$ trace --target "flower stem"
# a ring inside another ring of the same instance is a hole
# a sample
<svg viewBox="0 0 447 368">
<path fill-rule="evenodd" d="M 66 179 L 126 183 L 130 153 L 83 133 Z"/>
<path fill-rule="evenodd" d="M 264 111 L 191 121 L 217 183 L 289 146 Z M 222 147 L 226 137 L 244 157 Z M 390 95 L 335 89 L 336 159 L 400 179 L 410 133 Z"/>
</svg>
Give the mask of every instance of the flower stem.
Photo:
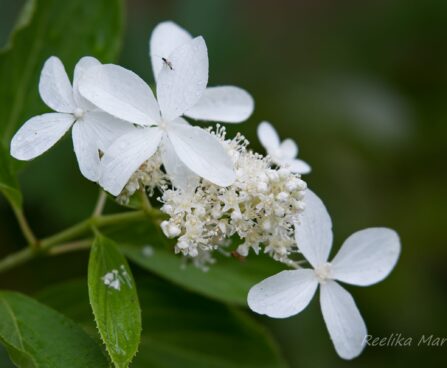
<svg viewBox="0 0 447 368">
<path fill-rule="evenodd" d="M 47 250 L 57 245 L 76 238 L 90 231 L 92 226 L 99 228 L 123 222 L 131 222 L 146 217 L 146 211 L 132 211 L 130 212 L 126 212 L 89 218 L 75 225 L 64 230 L 41 241 L 41 250 Z M 154 210 L 152 214 L 154 214 Z"/>
<path fill-rule="evenodd" d="M 34 248 L 34 249 L 38 247 L 38 242 L 33 232 L 30 227 L 22 209 L 20 207 L 12 206 L 12 207 L 21 230 L 30 248 Z"/>
<path fill-rule="evenodd" d="M 92 245 L 93 241 L 93 239 L 89 238 L 90 239 L 86 239 L 67 243 L 59 245 L 50 249 L 49 248 L 48 254 L 51 255 L 57 255 L 74 251 L 80 250 L 87 249 Z"/>
<path fill-rule="evenodd" d="M 33 248 L 27 247 L 2 259 L 0 262 L 0 272 L 4 272 L 15 267 L 16 266 L 27 262 L 36 256 L 39 252 Z"/>
<path fill-rule="evenodd" d="M 159 220 L 162 214 L 158 209 L 148 209 L 144 210 L 126 212 L 89 218 L 62 231 L 44 239 L 39 242 L 39 248 L 33 248 L 29 247 L 21 250 L 6 257 L 0 261 L 0 273 L 25 263 L 38 256 L 49 252 L 52 248 L 65 246 L 67 248 L 74 247 L 73 244 L 69 245 L 66 243 L 74 240 L 87 233 L 91 232 L 92 227 L 101 228 L 120 223 L 137 221 L 146 217 L 150 217 L 154 220 Z M 52 250 L 53 254 L 58 252 Z"/>
<path fill-rule="evenodd" d="M 148 211 L 152 210 L 152 206 L 148 197 L 146 191 L 144 187 L 141 187 L 140 192 L 140 198 L 141 196 L 143 210 Z"/>
<path fill-rule="evenodd" d="M 106 202 L 107 198 L 107 194 L 102 190 L 100 190 L 96 204 L 94 210 L 92 214 L 92 217 L 96 217 L 101 215 L 104 209 Z"/>
</svg>

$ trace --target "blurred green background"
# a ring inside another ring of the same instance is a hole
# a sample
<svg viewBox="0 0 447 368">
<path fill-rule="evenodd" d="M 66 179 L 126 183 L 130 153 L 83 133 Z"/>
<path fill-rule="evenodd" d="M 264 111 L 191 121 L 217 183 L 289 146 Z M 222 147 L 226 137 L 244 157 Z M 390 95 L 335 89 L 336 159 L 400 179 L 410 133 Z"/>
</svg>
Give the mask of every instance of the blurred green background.
<svg viewBox="0 0 447 368">
<path fill-rule="evenodd" d="M 212 0 L 157 1 L 127 0 L 126 31 L 119 63 L 152 82 L 151 68 L 148 58 L 148 36 L 159 21 L 172 19 L 195 35 L 201 34 L 206 38 L 210 59 L 210 85 L 233 84 L 249 90 L 256 100 L 255 112 L 248 122 L 228 128 L 231 134 L 240 131 L 247 136 L 255 150 L 262 150 L 254 134 L 261 119 L 271 121 L 277 128 L 282 138 L 291 137 L 300 144 L 300 157 L 312 165 L 314 171 L 303 179 L 323 198 L 333 218 L 335 233 L 334 252 L 345 238 L 356 230 L 373 226 L 388 226 L 399 231 L 403 246 L 402 256 L 395 270 L 386 281 L 367 289 L 347 287 L 354 296 L 373 336 L 387 336 L 395 332 L 418 340 L 423 333 L 447 337 L 447 246 L 446 242 L 447 208 L 447 2 L 443 0 L 377 0 L 373 1 L 295 0 L 262 1 Z M 26 167 L 19 177 L 25 198 L 25 209 L 38 236 L 44 236 L 82 219 L 90 214 L 97 192 L 97 187 L 80 176 L 70 142 L 67 136 L 64 141 Z M 360 358 L 350 362 L 341 361 L 334 352 L 315 299 L 307 310 L 298 316 L 282 321 L 259 319 L 273 330 L 291 367 L 395 367 L 442 366 L 447 363 L 447 347 L 368 347 Z M 40 260 L 0 276 L 0 287 L 33 292 L 50 283 L 71 278 L 86 272 L 87 252 Z M 2 197 L 0 203 L 0 256 L 20 249 L 24 243 L 12 213 Z M 0 44 L 4 45 L 24 1 L 0 0 Z"/>
</svg>

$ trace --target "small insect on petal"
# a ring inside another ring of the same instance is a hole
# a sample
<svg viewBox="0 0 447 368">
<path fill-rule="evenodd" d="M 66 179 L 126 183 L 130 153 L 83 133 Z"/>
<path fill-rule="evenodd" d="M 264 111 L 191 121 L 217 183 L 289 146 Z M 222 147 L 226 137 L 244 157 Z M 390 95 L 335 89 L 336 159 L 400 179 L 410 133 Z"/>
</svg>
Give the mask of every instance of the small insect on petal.
<svg viewBox="0 0 447 368">
<path fill-rule="evenodd" d="M 174 70 L 174 69 L 171 62 L 167 59 L 164 57 L 162 57 L 163 62 L 165 66 L 167 66 L 170 70 Z"/>
</svg>

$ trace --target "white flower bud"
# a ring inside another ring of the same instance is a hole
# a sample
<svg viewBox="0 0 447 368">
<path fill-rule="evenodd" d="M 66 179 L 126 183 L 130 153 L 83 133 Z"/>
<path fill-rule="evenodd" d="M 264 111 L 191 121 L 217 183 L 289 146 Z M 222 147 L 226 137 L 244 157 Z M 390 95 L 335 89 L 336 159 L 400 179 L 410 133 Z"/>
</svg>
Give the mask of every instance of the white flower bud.
<svg viewBox="0 0 447 368">
<path fill-rule="evenodd" d="M 285 212 L 283 208 L 279 207 L 275 208 L 274 212 L 276 216 L 281 217 L 283 217 L 285 214 Z"/>
<path fill-rule="evenodd" d="M 282 168 L 278 170 L 278 174 L 280 178 L 285 178 L 291 174 L 291 171 L 289 169 L 285 168 Z"/>
<path fill-rule="evenodd" d="M 170 205 L 166 204 L 161 207 L 161 211 L 163 211 L 163 212 L 171 215 L 173 212 L 173 207 Z"/>
<path fill-rule="evenodd" d="M 306 207 L 306 206 L 305 202 L 299 201 L 295 204 L 294 208 L 295 207 L 298 211 L 304 211 Z"/>
<path fill-rule="evenodd" d="M 289 194 L 285 192 L 280 192 L 276 197 L 278 201 L 282 202 L 286 202 L 289 197 Z"/>
<path fill-rule="evenodd" d="M 198 252 L 197 248 L 191 248 L 188 253 L 189 256 L 194 257 L 198 256 Z"/>
<path fill-rule="evenodd" d="M 166 221 L 162 221 L 162 224 L 161 222 L 160 226 L 162 230 L 166 237 L 167 236 L 168 238 L 168 233 L 169 233 L 168 229 L 169 225 L 169 221 L 165 220 Z"/>
<path fill-rule="evenodd" d="M 267 174 L 270 181 L 275 182 L 279 180 L 279 176 L 277 171 L 272 170 L 267 173 Z"/>
<path fill-rule="evenodd" d="M 263 193 L 267 192 L 268 189 L 268 185 L 264 182 L 259 182 L 257 185 L 257 190 L 261 193 Z"/>
<path fill-rule="evenodd" d="M 300 190 L 304 190 L 307 189 L 307 183 L 304 181 L 300 179 L 297 179 L 298 183 L 298 186 Z"/>
<path fill-rule="evenodd" d="M 286 183 L 286 187 L 288 191 L 292 192 L 298 189 L 299 184 L 297 179 L 293 178 Z"/>
<path fill-rule="evenodd" d="M 176 244 L 177 248 L 181 249 L 182 250 L 187 249 L 189 247 L 189 243 L 185 240 L 183 239 L 181 240 Z"/>
<path fill-rule="evenodd" d="M 170 238 L 174 238 L 181 234 L 181 230 L 177 225 L 173 224 L 166 220 L 162 222 L 160 226 L 161 226 L 162 230 L 166 237 Z"/>
</svg>

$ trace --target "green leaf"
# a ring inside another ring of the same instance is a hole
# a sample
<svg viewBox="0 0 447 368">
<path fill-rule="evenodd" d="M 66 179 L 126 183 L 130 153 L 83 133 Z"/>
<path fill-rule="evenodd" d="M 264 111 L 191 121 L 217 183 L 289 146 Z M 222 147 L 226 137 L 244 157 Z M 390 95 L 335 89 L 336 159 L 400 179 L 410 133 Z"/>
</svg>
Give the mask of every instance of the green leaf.
<svg viewBox="0 0 447 368">
<path fill-rule="evenodd" d="M 4 345 L 11 359 L 18 367 L 35 368 L 58 367 L 76 368 L 95 367 L 108 367 L 108 360 L 103 354 L 99 345 L 92 340 L 76 323 L 52 309 L 26 296 L 15 292 L 1 291 L 0 296 L 0 340 Z"/>
<path fill-rule="evenodd" d="M 251 255 L 244 262 L 232 257 L 216 253 L 217 262 L 209 267 L 209 270 L 205 272 L 192 265 L 185 265 L 181 256 L 174 254 L 172 242 L 168 241 L 157 227 L 152 226 L 147 220 L 120 228 L 115 228 L 114 232 L 109 232 L 108 236 L 118 241 L 124 254 L 132 261 L 140 266 L 185 288 L 217 300 L 239 305 L 246 305 L 246 298 L 249 290 L 252 286 L 265 278 L 283 270 L 284 266 L 264 255 L 255 256 Z"/>
<path fill-rule="evenodd" d="M 11 165 L 11 161 L 9 158 L 9 154 L 0 142 L 0 190 L 3 194 L 8 200 L 12 206 L 18 209 L 22 207 L 22 196 L 19 187 L 18 182 L 13 172 Z"/>
<path fill-rule="evenodd" d="M 111 61 L 117 53 L 120 46 L 122 30 L 122 0 L 97 0 L 93 1 L 77 0 L 64 1 L 56 0 L 29 0 L 20 18 L 15 31 L 6 48 L 0 54 L 0 140 L 7 146 L 12 136 L 19 126 L 32 116 L 48 111 L 38 97 L 38 82 L 44 61 L 50 56 L 55 55 L 60 57 L 70 74 L 76 62 L 83 56 L 89 55 L 94 56 L 105 62 Z"/>
<path fill-rule="evenodd" d="M 0 367 L 5 368 L 13 368 L 15 367 L 11 361 L 5 348 L 0 344 Z"/>
<path fill-rule="evenodd" d="M 132 368 L 270 368 L 282 368 L 287 366 L 281 356 L 275 343 L 266 329 L 265 329 L 244 312 L 233 307 L 229 307 L 175 287 L 164 281 L 149 276 L 137 280 L 143 319 L 143 332 L 139 352 L 132 363 Z M 67 314 L 83 325 L 87 326 L 91 325 L 85 282 L 80 280 L 51 287 L 40 294 L 40 300 Z"/>
<path fill-rule="evenodd" d="M 141 328 L 141 312 L 135 283 L 126 260 L 119 250 L 117 244 L 102 235 L 97 234 L 91 250 L 88 269 L 88 281 L 89 297 L 99 332 L 109 354 L 116 367 L 127 367 L 137 351 L 140 342 Z"/>
</svg>

